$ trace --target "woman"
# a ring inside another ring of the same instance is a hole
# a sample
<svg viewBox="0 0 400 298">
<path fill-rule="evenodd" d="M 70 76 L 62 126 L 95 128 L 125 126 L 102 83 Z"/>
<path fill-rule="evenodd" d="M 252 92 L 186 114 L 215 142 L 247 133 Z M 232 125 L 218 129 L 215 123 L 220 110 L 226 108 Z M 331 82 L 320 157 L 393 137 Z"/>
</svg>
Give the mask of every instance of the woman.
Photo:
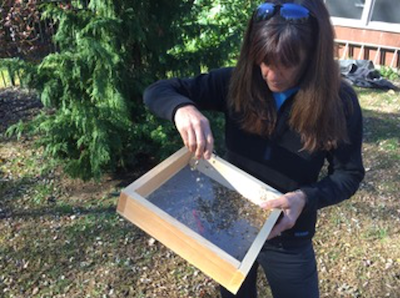
<svg viewBox="0 0 400 298">
<path fill-rule="evenodd" d="M 354 194 L 364 176 L 364 171 L 361 154 L 362 132 L 362 116 L 356 95 L 352 89 L 341 81 L 338 67 L 334 59 L 334 36 L 328 13 L 322 0 L 272 1 L 257 6 L 249 22 L 236 68 L 219 69 L 188 79 L 175 79 L 160 81 L 149 87 L 144 94 L 144 101 L 153 112 L 160 116 L 174 121 L 185 145 L 199 158 L 209 158 L 213 149 L 213 138 L 209 123 L 200 110 L 216 110 L 225 113 L 227 160 L 266 183 L 284 193 L 280 198 L 266 202 L 263 209 L 281 208 L 284 214 L 272 231 L 247 278 L 236 296 L 221 288 L 221 297 L 256 297 L 256 276 L 258 264 L 263 267 L 273 294 L 275 298 L 319 297 L 316 262 L 312 244 L 318 209 L 341 202 Z M 322 167 L 325 161 L 329 163 L 327 176 L 318 179 Z"/>
</svg>

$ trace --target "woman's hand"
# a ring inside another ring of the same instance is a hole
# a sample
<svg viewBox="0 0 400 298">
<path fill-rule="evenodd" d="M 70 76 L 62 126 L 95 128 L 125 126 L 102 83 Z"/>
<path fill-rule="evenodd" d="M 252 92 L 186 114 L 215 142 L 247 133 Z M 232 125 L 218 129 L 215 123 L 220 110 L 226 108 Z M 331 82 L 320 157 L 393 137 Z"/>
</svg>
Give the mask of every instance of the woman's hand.
<svg viewBox="0 0 400 298">
<path fill-rule="evenodd" d="M 306 195 L 300 190 L 295 191 L 287 193 L 283 195 L 276 199 L 269 200 L 261 204 L 261 207 L 265 209 L 282 209 L 283 213 L 283 217 L 280 218 L 277 223 L 272 230 L 268 238 L 268 240 L 280 235 L 284 231 L 288 230 L 294 226 L 304 207 L 306 203 Z"/>
<path fill-rule="evenodd" d="M 176 111 L 174 119 L 176 126 L 181 136 L 185 146 L 189 149 L 190 152 L 194 153 L 196 158 L 200 159 L 202 156 L 206 159 L 210 159 L 213 149 L 214 139 L 211 130 L 210 126 L 209 121 L 195 106 L 189 105 L 180 108 Z"/>
</svg>

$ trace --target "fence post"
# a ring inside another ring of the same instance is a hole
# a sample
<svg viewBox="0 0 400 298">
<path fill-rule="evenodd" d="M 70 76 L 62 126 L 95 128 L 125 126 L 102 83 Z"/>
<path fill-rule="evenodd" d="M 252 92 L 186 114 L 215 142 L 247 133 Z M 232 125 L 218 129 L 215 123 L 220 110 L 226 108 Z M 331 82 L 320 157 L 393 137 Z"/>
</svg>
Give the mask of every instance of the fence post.
<svg viewBox="0 0 400 298">
<path fill-rule="evenodd" d="M 4 86 L 4 88 L 7 87 L 7 83 L 4 76 L 3 71 L 3 69 L 0 69 L 2 79 Z"/>
<path fill-rule="evenodd" d="M 14 73 L 12 72 L 10 67 L 8 66 L 7 65 L 7 70 L 9 75 L 10 81 L 12 86 L 15 87 Z"/>
<path fill-rule="evenodd" d="M 25 87 L 23 83 L 22 77 L 20 71 L 20 70 L 19 68 L 16 72 L 16 75 L 19 81 L 19 85 L 22 89 L 23 88 Z"/>
</svg>

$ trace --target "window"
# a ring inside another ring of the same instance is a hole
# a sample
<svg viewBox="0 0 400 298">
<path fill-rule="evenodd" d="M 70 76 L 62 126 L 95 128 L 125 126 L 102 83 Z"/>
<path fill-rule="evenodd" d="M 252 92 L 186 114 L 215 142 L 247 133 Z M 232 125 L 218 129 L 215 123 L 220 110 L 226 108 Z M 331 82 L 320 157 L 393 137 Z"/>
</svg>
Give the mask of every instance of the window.
<svg viewBox="0 0 400 298">
<path fill-rule="evenodd" d="M 399 0 L 380 0 L 375 2 L 372 14 L 371 21 L 375 21 L 400 24 L 400 16 L 399 9 L 398 9 L 400 5 Z"/>
<path fill-rule="evenodd" d="M 363 10 L 365 4 L 365 0 L 326 0 L 326 4 L 330 13 L 332 17 L 337 17 L 353 19 L 361 19 Z"/>
<path fill-rule="evenodd" d="M 370 29 L 374 29 L 392 32 L 400 32 L 400 16 L 399 12 L 400 0 L 324 0 L 329 12 L 331 15 L 333 24 L 337 25 Z"/>
</svg>

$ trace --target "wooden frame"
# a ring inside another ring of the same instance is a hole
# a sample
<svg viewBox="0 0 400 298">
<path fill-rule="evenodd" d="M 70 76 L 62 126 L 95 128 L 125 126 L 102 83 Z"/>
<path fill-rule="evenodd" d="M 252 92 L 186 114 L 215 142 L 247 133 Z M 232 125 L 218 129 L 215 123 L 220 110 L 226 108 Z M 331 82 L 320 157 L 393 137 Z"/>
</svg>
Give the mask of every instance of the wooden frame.
<svg viewBox="0 0 400 298">
<path fill-rule="evenodd" d="M 256 204 L 259 205 L 265 200 L 278 197 L 282 194 L 219 157 L 214 155 L 208 160 L 195 160 L 186 148 L 182 148 L 174 154 L 131 184 L 121 192 L 117 208 L 117 212 L 125 218 L 146 232 L 233 293 L 236 294 L 252 266 L 264 243 L 281 213 L 281 210 L 272 210 L 256 238 L 242 261 L 236 259 L 156 206 L 145 198 L 187 165 L 195 165 L 196 169 L 219 183 L 239 193 L 244 197 Z"/>
</svg>

